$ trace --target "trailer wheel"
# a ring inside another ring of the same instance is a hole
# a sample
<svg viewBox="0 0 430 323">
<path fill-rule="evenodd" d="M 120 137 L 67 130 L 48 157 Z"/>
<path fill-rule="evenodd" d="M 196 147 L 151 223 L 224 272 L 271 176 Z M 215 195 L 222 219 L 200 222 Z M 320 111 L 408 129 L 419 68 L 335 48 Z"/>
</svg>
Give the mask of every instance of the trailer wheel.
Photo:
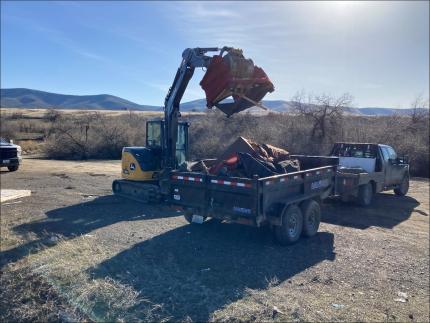
<svg viewBox="0 0 430 323">
<path fill-rule="evenodd" d="M 409 187 L 409 175 L 408 177 L 407 175 L 403 177 L 402 181 L 398 187 L 394 189 L 394 193 L 398 196 L 404 196 L 407 194 Z"/>
<path fill-rule="evenodd" d="M 17 171 L 19 167 L 20 166 L 16 165 L 14 166 L 8 166 L 8 170 L 11 172 Z"/>
<path fill-rule="evenodd" d="M 318 231 L 320 223 L 321 215 L 321 209 L 319 203 L 312 199 L 303 202 L 301 206 L 303 217 L 303 230 L 302 234 L 307 237 L 314 236 Z"/>
<path fill-rule="evenodd" d="M 282 216 L 282 222 L 281 226 L 275 226 L 275 236 L 277 241 L 282 245 L 288 245 L 294 243 L 299 239 L 302 232 L 303 224 L 303 218 L 302 213 L 299 207 L 295 205 L 290 205 L 284 209 Z"/>
<path fill-rule="evenodd" d="M 359 188 L 357 201 L 359 205 L 364 206 L 369 206 L 371 203 L 373 199 L 374 191 L 373 193 L 373 188 L 371 184 L 372 183 L 366 183 L 368 184 L 360 185 Z"/>
</svg>

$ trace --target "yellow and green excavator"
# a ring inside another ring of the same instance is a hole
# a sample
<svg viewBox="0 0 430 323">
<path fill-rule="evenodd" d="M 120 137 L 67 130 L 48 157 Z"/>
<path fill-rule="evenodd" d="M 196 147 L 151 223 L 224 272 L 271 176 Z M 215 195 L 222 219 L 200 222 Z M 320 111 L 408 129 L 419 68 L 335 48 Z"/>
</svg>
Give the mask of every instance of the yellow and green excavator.
<svg viewBox="0 0 430 323">
<path fill-rule="evenodd" d="M 274 90 L 273 84 L 262 69 L 254 65 L 253 61 L 244 57 L 242 50 L 229 47 L 217 48 L 188 48 L 183 52 L 180 66 L 165 99 L 164 106 L 164 119 L 150 120 L 146 122 L 146 147 L 124 147 L 122 153 L 122 179 L 115 180 L 112 185 L 113 194 L 143 202 L 158 202 L 162 201 L 169 188 L 169 173 L 188 159 L 188 132 L 189 124 L 180 120 L 180 102 L 189 82 L 193 75 L 195 68 L 206 68 L 206 72 L 200 84 L 206 94 L 207 108 L 216 107 L 228 116 L 254 106 L 266 109 L 260 102 L 267 93 Z M 207 52 L 220 52 L 212 56 L 207 56 Z"/>
</svg>

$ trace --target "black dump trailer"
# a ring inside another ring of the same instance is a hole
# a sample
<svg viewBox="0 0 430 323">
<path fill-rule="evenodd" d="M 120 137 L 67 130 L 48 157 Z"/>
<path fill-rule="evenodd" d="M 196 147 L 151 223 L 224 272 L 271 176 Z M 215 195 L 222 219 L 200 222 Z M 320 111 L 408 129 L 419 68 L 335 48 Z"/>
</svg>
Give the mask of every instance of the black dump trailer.
<svg viewBox="0 0 430 323">
<path fill-rule="evenodd" d="M 320 201 L 334 194 L 338 157 L 292 155 L 291 157 L 299 160 L 301 167 L 301 171 L 261 178 L 256 176 L 252 179 L 237 177 L 224 177 L 191 172 L 171 172 L 169 203 L 184 209 L 186 221 L 193 222 L 202 222 L 207 218 L 212 218 L 256 226 L 270 225 L 273 229 L 277 240 L 282 244 L 290 244 L 296 242 L 301 235 L 312 236 L 317 233 L 320 221 Z"/>
</svg>

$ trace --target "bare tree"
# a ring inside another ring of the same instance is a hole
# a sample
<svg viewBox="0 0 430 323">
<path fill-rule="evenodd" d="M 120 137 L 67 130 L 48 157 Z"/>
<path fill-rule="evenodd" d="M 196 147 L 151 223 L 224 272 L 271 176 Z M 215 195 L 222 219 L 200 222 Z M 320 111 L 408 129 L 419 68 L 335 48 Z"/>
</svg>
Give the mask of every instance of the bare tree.
<svg viewBox="0 0 430 323">
<path fill-rule="evenodd" d="M 352 101 L 352 97 L 350 94 L 346 93 L 338 97 L 331 96 L 326 94 L 318 95 L 306 95 L 303 91 L 295 95 L 292 100 L 293 111 L 304 117 L 309 118 L 312 122 L 312 126 L 311 135 L 312 139 L 324 140 L 327 136 L 329 127 L 331 129 L 339 130 L 341 126 L 342 120 L 346 107 L 350 105 Z M 336 133 L 332 131 L 331 133 Z"/>
<path fill-rule="evenodd" d="M 94 122 L 98 121 L 102 116 L 98 113 L 86 113 L 81 116 L 72 116 L 60 115 L 52 125 L 50 130 L 50 134 L 56 136 L 55 142 L 59 145 L 55 145 L 55 149 L 58 149 L 62 151 L 68 151 L 72 154 L 76 154 L 78 159 L 87 159 L 88 157 L 90 146 L 90 139 L 89 132 Z"/>
<path fill-rule="evenodd" d="M 411 104 L 411 110 L 412 108 L 411 117 L 411 122 L 412 126 L 414 126 L 429 118 L 429 99 L 425 100 L 422 95 L 418 95 Z"/>
</svg>

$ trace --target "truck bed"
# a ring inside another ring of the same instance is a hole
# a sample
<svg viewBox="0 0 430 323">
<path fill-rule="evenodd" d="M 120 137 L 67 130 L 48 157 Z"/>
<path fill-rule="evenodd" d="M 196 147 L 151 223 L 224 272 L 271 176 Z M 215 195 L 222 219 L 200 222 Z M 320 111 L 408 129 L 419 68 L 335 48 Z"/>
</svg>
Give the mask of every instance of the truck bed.
<svg viewBox="0 0 430 323">
<path fill-rule="evenodd" d="M 170 203 L 181 207 L 191 214 L 228 220 L 258 226 L 265 222 L 279 225 L 280 215 L 284 206 L 288 204 L 295 203 L 312 198 L 323 199 L 329 196 L 334 190 L 335 176 L 338 159 L 334 157 L 308 156 L 296 155 L 291 157 L 299 159 L 302 169 L 301 171 L 261 178 L 256 177 L 252 179 L 246 178 L 216 176 L 190 172 L 172 172 L 171 177 Z"/>
</svg>

